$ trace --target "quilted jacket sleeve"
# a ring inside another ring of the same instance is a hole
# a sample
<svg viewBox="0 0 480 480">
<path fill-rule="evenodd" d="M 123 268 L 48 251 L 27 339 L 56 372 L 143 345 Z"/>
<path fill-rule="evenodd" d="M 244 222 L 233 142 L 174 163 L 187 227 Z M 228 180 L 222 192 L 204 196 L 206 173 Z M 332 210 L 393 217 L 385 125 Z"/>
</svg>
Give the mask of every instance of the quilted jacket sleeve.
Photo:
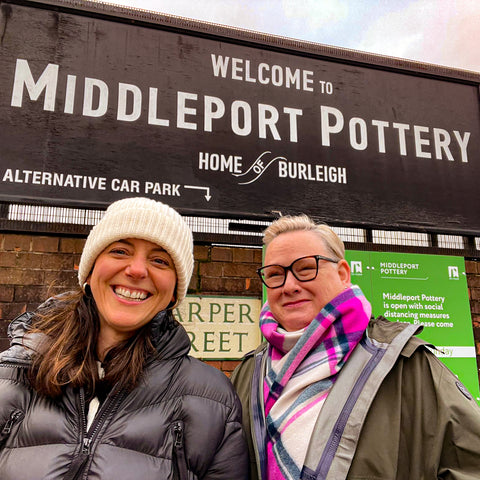
<svg viewBox="0 0 480 480">
<path fill-rule="evenodd" d="M 204 478 L 206 480 L 244 480 L 248 479 L 248 461 L 247 448 L 242 428 L 241 413 L 241 406 L 238 399 L 236 399 L 233 407 L 230 412 L 225 425 L 224 437 Z"/>
</svg>

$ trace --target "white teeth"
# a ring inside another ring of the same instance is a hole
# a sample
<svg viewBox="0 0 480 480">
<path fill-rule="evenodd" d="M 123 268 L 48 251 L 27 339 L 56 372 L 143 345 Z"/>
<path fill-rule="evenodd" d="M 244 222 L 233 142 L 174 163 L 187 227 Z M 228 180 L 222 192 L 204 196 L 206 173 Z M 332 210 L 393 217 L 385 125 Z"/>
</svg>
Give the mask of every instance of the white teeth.
<svg viewBox="0 0 480 480">
<path fill-rule="evenodd" d="M 144 292 L 136 291 L 132 291 L 122 287 L 118 287 L 116 288 L 115 289 L 115 293 L 120 296 L 127 298 L 131 300 L 143 300 L 147 298 L 147 294 Z"/>
</svg>

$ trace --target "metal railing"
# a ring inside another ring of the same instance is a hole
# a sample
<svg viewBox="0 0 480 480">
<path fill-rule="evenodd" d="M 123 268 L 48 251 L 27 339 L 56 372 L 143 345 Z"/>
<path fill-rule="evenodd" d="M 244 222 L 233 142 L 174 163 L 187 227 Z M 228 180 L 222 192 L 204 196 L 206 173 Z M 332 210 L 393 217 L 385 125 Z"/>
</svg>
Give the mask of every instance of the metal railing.
<svg viewBox="0 0 480 480">
<path fill-rule="evenodd" d="M 366 250 L 381 250 L 448 254 L 476 258 L 480 258 L 480 237 L 448 234 L 397 230 L 381 230 L 377 228 L 362 228 L 338 225 L 331 225 L 334 230 L 344 242 L 347 248 Z M 6 232 L 87 236 L 90 230 L 103 216 L 105 210 L 82 208 L 76 208 L 0 202 L 0 231 Z M 262 233 L 275 217 L 273 214 L 271 219 L 255 220 L 244 218 L 225 218 L 193 216 L 183 216 L 192 231 L 196 242 L 203 243 L 230 244 L 253 247 L 261 246 Z"/>
</svg>

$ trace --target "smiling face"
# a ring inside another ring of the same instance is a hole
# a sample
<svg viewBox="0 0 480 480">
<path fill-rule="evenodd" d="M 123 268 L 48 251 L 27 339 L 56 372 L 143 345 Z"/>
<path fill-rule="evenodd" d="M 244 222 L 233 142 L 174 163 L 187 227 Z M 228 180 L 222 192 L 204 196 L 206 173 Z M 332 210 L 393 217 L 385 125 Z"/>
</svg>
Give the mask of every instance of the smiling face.
<svg viewBox="0 0 480 480">
<path fill-rule="evenodd" d="M 92 272 L 87 279 L 97 306 L 100 320 L 100 329 L 98 350 L 100 354 L 116 343 L 130 337 L 139 329 L 149 322 L 160 311 L 165 309 L 170 303 L 175 301 L 176 274 L 172 258 L 164 249 L 153 243 L 142 239 L 126 239 L 112 243 L 97 257 Z"/>
<path fill-rule="evenodd" d="M 314 280 L 306 282 L 300 282 L 288 271 L 284 286 L 273 289 L 267 288 L 267 297 L 272 313 L 279 324 L 287 331 L 296 331 L 308 326 L 324 306 L 350 285 L 350 270 L 348 264 L 344 259 L 336 263 L 319 260 L 318 275 Z M 312 255 L 322 255 L 328 257 L 332 256 L 321 237 L 312 231 L 292 231 L 283 233 L 273 239 L 269 244 L 266 250 L 264 265 L 276 264 L 286 266 L 290 265 L 296 258 Z"/>
</svg>

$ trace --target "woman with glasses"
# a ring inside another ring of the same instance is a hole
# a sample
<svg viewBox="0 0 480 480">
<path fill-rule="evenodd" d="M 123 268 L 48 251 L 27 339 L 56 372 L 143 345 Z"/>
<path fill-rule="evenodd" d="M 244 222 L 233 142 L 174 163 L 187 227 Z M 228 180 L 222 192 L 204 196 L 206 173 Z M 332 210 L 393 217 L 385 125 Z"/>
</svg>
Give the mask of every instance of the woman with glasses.
<svg viewBox="0 0 480 480">
<path fill-rule="evenodd" d="M 305 216 L 287 216 L 274 221 L 265 231 L 264 242 L 266 247 L 264 266 L 257 271 L 267 291 L 267 300 L 260 314 L 260 329 L 266 341 L 254 352 L 247 355 L 231 377 L 243 404 L 243 424 L 248 437 L 252 479 L 271 480 L 296 479 L 323 479 L 327 480 L 358 479 L 407 480 L 428 479 L 478 479 L 480 470 L 480 409 L 461 383 L 426 347 L 426 343 L 414 336 L 422 328 L 408 323 L 392 323 L 383 318 L 371 319 L 371 306 L 360 289 L 350 284 L 350 268 L 344 257 L 344 244 L 327 225 L 317 225 Z"/>
</svg>

